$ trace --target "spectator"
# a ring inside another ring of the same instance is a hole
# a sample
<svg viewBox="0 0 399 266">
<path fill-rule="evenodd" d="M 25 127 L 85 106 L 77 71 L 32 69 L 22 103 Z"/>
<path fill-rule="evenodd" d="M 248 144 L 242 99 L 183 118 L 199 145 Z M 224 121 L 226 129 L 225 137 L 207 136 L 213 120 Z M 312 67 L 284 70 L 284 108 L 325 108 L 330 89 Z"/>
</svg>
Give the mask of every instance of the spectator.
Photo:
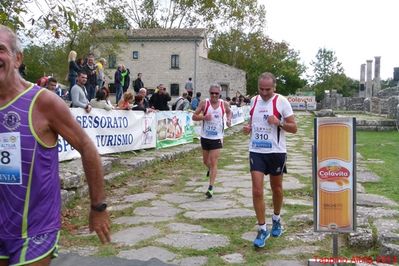
<svg viewBox="0 0 399 266">
<path fill-rule="evenodd" d="M 91 107 L 89 103 L 89 101 L 87 97 L 87 91 L 85 86 L 87 79 L 87 74 L 83 72 L 79 72 L 77 78 L 77 83 L 72 87 L 71 92 L 71 98 L 72 100 L 71 107 L 77 107 L 84 108 L 87 113 L 91 112 Z"/>
<path fill-rule="evenodd" d="M 121 84 L 123 92 L 124 93 L 126 92 L 129 87 L 130 83 L 130 70 L 125 67 L 125 65 L 122 65 L 121 70 Z"/>
<path fill-rule="evenodd" d="M 38 80 L 37 80 L 36 84 L 41 87 L 46 88 L 47 86 L 48 81 L 48 77 L 47 76 L 43 76 L 45 77 L 42 77 Z"/>
<path fill-rule="evenodd" d="M 154 109 L 150 108 L 150 105 L 149 100 L 147 96 L 147 92 L 146 88 L 141 88 L 138 95 L 141 95 L 143 98 L 143 103 L 144 107 L 146 110 L 146 112 L 151 112 L 155 111 Z"/>
<path fill-rule="evenodd" d="M 118 102 L 118 109 L 123 110 L 131 110 L 133 106 L 133 98 L 134 100 L 133 94 L 129 91 L 128 91 L 123 94 L 123 98 Z"/>
<path fill-rule="evenodd" d="M 200 102 L 201 94 L 201 92 L 197 92 L 196 95 L 196 96 L 191 102 L 191 108 L 192 110 L 196 110 Z"/>
<path fill-rule="evenodd" d="M 132 110 L 137 111 L 142 111 L 146 112 L 146 108 L 144 106 L 144 97 L 141 95 L 139 94 L 135 96 L 134 102 Z"/>
<path fill-rule="evenodd" d="M 76 61 L 76 63 L 80 69 L 80 70 L 83 69 L 84 63 L 84 59 L 82 58 L 78 58 Z"/>
<path fill-rule="evenodd" d="M 107 90 L 104 86 L 103 88 L 97 91 L 96 94 L 96 98 L 91 100 L 90 103 L 90 104 L 93 108 L 97 108 L 104 109 L 108 111 L 112 110 L 113 109 L 112 105 L 108 104 L 106 97 L 107 97 L 106 92 L 107 94 Z"/>
<path fill-rule="evenodd" d="M 122 69 L 122 65 L 118 65 L 118 67 L 116 71 L 115 70 L 114 78 L 114 82 L 116 97 L 116 104 L 118 104 L 122 97 L 123 92 L 122 83 L 121 85 L 122 80 L 122 76 L 121 73 Z"/>
<path fill-rule="evenodd" d="M 100 58 L 96 64 L 96 70 L 97 80 L 97 84 L 98 88 L 102 88 L 105 82 L 105 75 L 104 70 L 106 63 L 106 59 L 104 58 Z"/>
<path fill-rule="evenodd" d="M 188 99 L 187 100 L 188 96 L 188 93 L 186 92 L 184 92 L 181 97 L 177 100 L 178 102 L 176 104 L 176 110 L 180 110 L 185 111 L 189 109 L 190 105 L 190 103 Z"/>
<path fill-rule="evenodd" d="M 166 87 L 162 84 L 160 84 L 157 88 L 158 90 L 152 96 L 150 100 L 150 104 L 151 108 L 161 111 L 168 111 L 170 110 L 168 104 L 168 103 L 171 99 L 170 95 L 166 91 Z"/>
<path fill-rule="evenodd" d="M 19 68 L 20 69 L 18 69 L 21 76 L 21 77 L 25 79 L 26 77 L 26 65 L 23 63 L 22 63 Z"/>
<path fill-rule="evenodd" d="M 57 80 L 55 78 L 51 77 L 48 79 L 47 86 L 46 85 L 47 89 L 55 93 L 56 93 L 57 84 Z"/>
<path fill-rule="evenodd" d="M 108 88 L 104 86 L 104 87 L 101 88 L 102 91 L 103 89 L 105 96 L 105 100 L 109 106 L 110 105 L 114 110 L 114 107 L 110 100 L 109 99 L 110 92 Z"/>
<path fill-rule="evenodd" d="M 233 97 L 230 104 L 232 106 L 233 105 L 237 105 L 237 98 L 235 97 Z"/>
<path fill-rule="evenodd" d="M 193 84 L 192 79 L 193 78 L 189 77 L 185 85 L 185 89 L 189 96 L 192 97 L 193 95 Z"/>
<path fill-rule="evenodd" d="M 143 88 L 144 86 L 144 84 L 141 78 L 142 78 L 142 73 L 138 73 L 137 78 L 134 82 L 134 83 L 133 87 L 136 94 L 139 92 L 140 88 Z"/>
<path fill-rule="evenodd" d="M 68 58 L 69 69 L 68 78 L 69 84 L 70 82 L 69 92 L 70 94 L 71 89 L 76 83 L 77 76 L 79 71 L 81 70 L 82 66 L 77 64 L 76 60 L 77 54 L 74 50 L 70 51 Z"/>
<path fill-rule="evenodd" d="M 87 90 L 87 97 L 89 101 L 93 98 L 95 97 L 97 82 L 96 65 L 94 62 L 94 56 L 93 54 L 89 54 L 87 58 L 87 63 L 83 66 L 83 70 L 87 75 L 87 80 L 86 84 Z"/>
</svg>

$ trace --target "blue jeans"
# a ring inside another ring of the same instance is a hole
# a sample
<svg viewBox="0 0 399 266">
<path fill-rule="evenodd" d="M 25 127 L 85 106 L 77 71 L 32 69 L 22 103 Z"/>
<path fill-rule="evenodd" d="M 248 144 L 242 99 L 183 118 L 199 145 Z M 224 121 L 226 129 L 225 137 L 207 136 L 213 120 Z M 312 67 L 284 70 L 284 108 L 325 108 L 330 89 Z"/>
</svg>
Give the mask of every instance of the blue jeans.
<svg viewBox="0 0 399 266">
<path fill-rule="evenodd" d="M 91 99 L 95 98 L 96 89 L 96 85 L 91 84 L 87 84 L 89 85 L 86 85 L 87 93 L 88 94 L 87 96 L 89 103 Z"/>
<path fill-rule="evenodd" d="M 122 97 L 123 90 L 121 85 L 115 85 L 116 100 L 116 104 L 118 104 L 118 103 Z"/>
<path fill-rule="evenodd" d="M 75 77 L 68 77 L 69 83 L 70 81 L 70 86 L 68 92 L 68 99 L 69 101 L 73 100 L 71 98 L 71 89 L 76 83 L 76 81 L 77 77 L 73 76 Z"/>
</svg>

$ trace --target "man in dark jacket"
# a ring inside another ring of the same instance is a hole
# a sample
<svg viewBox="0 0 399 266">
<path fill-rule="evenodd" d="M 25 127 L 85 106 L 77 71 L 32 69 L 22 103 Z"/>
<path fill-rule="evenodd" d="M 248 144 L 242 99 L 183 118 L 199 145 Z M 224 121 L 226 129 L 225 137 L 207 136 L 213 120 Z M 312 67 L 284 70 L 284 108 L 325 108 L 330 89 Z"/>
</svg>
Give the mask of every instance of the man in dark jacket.
<svg viewBox="0 0 399 266">
<path fill-rule="evenodd" d="M 87 63 L 83 66 L 83 70 L 87 75 L 87 80 L 86 84 L 87 92 L 87 97 L 89 101 L 95 97 L 97 82 L 96 66 L 93 54 L 89 54 L 87 58 Z"/>
<path fill-rule="evenodd" d="M 141 81 L 142 73 L 138 73 L 137 79 L 134 82 L 134 90 L 136 93 L 136 94 L 138 93 L 140 89 L 144 87 L 144 84 L 142 80 Z"/>
<path fill-rule="evenodd" d="M 150 104 L 151 108 L 161 111 L 168 111 L 170 110 L 168 104 L 168 103 L 171 99 L 170 95 L 166 91 L 166 87 L 162 84 L 161 84 L 157 87 L 158 89 L 158 91 L 152 95 L 152 96 L 150 99 Z"/>
<path fill-rule="evenodd" d="M 123 90 L 121 82 L 122 80 L 122 74 L 121 76 L 122 70 L 122 65 L 119 65 L 116 71 L 115 70 L 114 79 L 114 83 L 116 98 L 116 103 L 117 105 L 119 101 L 122 97 Z"/>
</svg>

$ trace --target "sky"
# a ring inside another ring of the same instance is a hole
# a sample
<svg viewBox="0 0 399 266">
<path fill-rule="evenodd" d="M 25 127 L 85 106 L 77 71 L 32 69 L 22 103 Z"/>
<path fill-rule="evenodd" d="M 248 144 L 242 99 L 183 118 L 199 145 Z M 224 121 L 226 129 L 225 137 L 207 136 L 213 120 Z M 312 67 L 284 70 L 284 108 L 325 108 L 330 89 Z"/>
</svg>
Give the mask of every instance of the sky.
<svg viewBox="0 0 399 266">
<path fill-rule="evenodd" d="M 338 60 L 343 65 L 346 75 L 354 79 L 360 80 L 360 65 L 368 60 L 373 60 L 373 67 L 372 72 L 374 77 L 374 56 L 381 56 L 381 76 L 383 80 L 393 77 L 393 67 L 399 67 L 399 25 L 397 21 L 399 14 L 399 0 L 277 0 L 257 0 L 266 6 L 266 20 L 265 33 L 275 41 L 285 41 L 289 43 L 291 48 L 300 52 L 300 56 L 304 63 L 309 67 L 308 74 L 312 73 L 312 68 L 309 64 L 315 57 L 319 48 L 324 48 L 334 51 Z"/>
</svg>

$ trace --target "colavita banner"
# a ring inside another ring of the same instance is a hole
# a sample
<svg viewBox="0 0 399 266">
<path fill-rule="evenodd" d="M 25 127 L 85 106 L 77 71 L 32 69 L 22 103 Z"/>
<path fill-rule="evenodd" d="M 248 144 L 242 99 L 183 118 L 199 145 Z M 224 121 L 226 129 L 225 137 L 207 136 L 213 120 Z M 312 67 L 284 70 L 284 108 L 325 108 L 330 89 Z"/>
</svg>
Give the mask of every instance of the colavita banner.
<svg viewBox="0 0 399 266">
<path fill-rule="evenodd" d="M 289 95 L 291 96 L 287 96 L 287 100 L 289 101 L 291 105 L 294 110 L 316 110 L 316 107 L 317 105 L 315 96 L 297 96 Z"/>
<path fill-rule="evenodd" d="M 351 232 L 355 231 L 356 225 L 356 189 L 355 126 L 356 125 L 355 118 L 315 118 L 315 134 L 313 166 L 314 188 L 314 197 L 315 231 L 344 232 Z"/>
</svg>

